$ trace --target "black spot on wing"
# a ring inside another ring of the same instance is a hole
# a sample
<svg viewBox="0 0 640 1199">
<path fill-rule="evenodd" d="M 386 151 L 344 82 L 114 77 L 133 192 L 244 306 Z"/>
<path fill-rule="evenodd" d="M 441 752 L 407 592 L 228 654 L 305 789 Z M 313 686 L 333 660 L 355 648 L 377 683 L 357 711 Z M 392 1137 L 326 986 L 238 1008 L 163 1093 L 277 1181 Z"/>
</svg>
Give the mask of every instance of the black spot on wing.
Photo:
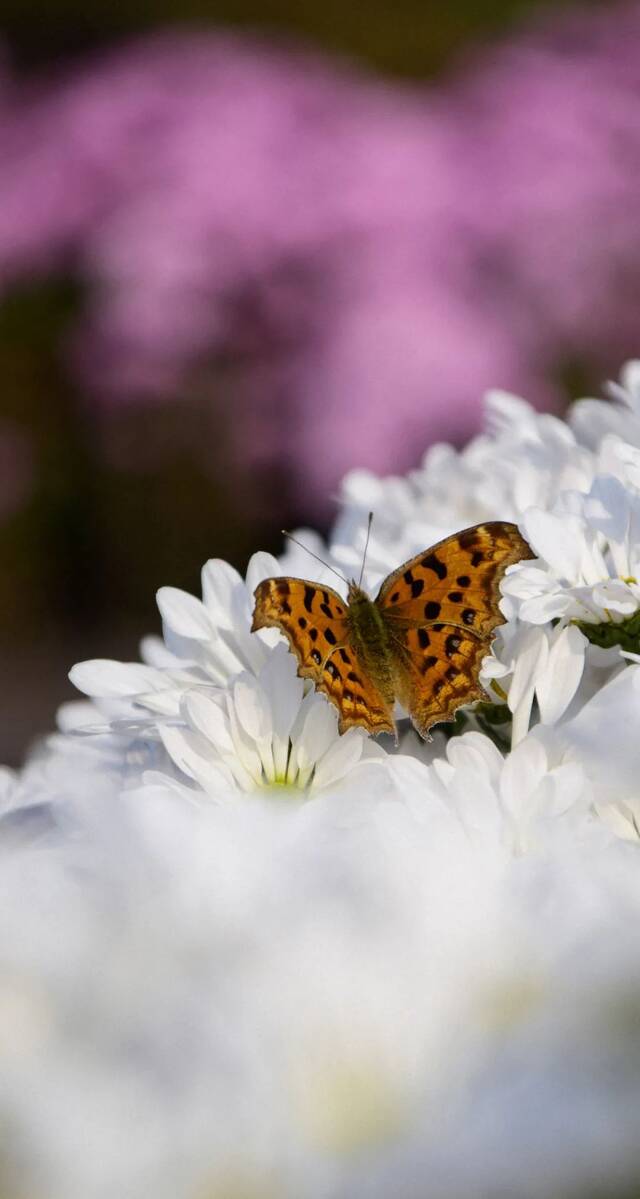
<svg viewBox="0 0 640 1199">
<path fill-rule="evenodd" d="M 456 580 L 459 587 L 466 588 L 470 585 L 471 581 L 470 576 L 466 575 L 460 575 Z"/>
<path fill-rule="evenodd" d="M 471 562 L 473 567 L 479 566 L 484 560 L 485 556 L 482 551 L 477 550 L 472 553 L 471 558 Z"/>
<path fill-rule="evenodd" d="M 300 628 L 304 630 L 307 626 L 307 621 L 305 617 L 299 617 L 298 620 L 298 624 Z"/>
<path fill-rule="evenodd" d="M 419 646 L 423 649 L 427 648 L 430 644 L 430 640 L 429 635 L 426 629 L 419 628 L 417 632 Z"/>
<path fill-rule="evenodd" d="M 460 674 L 459 668 L 455 665 L 451 665 L 446 669 L 444 677 L 448 680 L 446 681 L 451 681 L 455 678 Z"/>
<path fill-rule="evenodd" d="M 424 581 L 420 579 L 414 579 L 411 584 L 411 593 L 413 599 L 419 598 L 422 593 L 424 589 Z"/>
<path fill-rule="evenodd" d="M 458 541 L 461 548 L 466 549 L 471 549 L 478 544 L 479 536 L 477 528 L 471 528 L 459 534 Z"/>
<path fill-rule="evenodd" d="M 351 665 L 351 660 L 348 654 L 345 649 L 341 648 L 339 651 L 342 659 L 345 664 Z"/>
<path fill-rule="evenodd" d="M 333 619 L 333 614 L 332 610 L 330 606 L 327 602 L 321 602 L 320 608 L 324 615 L 329 619 Z"/>
<path fill-rule="evenodd" d="M 465 608 L 462 612 L 462 619 L 464 623 L 469 626 L 473 625 L 475 619 L 476 613 L 475 609 L 469 608 Z"/>
<path fill-rule="evenodd" d="M 311 652 L 311 657 L 314 662 L 319 666 L 322 662 L 322 657 L 319 651 L 314 648 Z"/>
<path fill-rule="evenodd" d="M 446 639 L 445 644 L 445 652 L 448 657 L 450 657 L 456 652 L 457 652 L 461 644 L 461 639 L 455 634 L 449 634 Z"/>
<path fill-rule="evenodd" d="M 327 628 L 324 632 L 325 639 L 332 645 L 336 645 L 337 639 L 331 628 Z"/>
<path fill-rule="evenodd" d="M 425 619 L 432 621 L 437 619 L 440 614 L 441 606 L 437 601 L 432 600 L 426 602 L 424 610 Z"/>
<path fill-rule="evenodd" d="M 422 669 L 423 673 L 430 669 L 437 663 L 438 659 L 436 655 L 427 655 L 423 660 L 422 665 Z"/>
<path fill-rule="evenodd" d="M 304 591 L 304 605 L 306 610 L 310 613 L 312 612 L 313 601 L 315 594 L 315 590 L 313 587 L 306 585 Z"/>
<path fill-rule="evenodd" d="M 426 569 L 432 570 L 437 576 L 441 580 L 445 579 L 447 575 L 447 570 L 446 566 L 437 556 L 435 552 L 431 552 L 421 560 L 421 565 Z"/>
<path fill-rule="evenodd" d="M 317 641 L 318 635 L 318 630 L 315 628 L 311 628 L 309 631 L 309 637 L 313 642 Z"/>
<path fill-rule="evenodd" d="M 463 598 L 463 593 L 460 591 L 453 591 L 448 594 L 448 600 L 454 603 L 458 603 L 462 602 Z"/>
</svg>

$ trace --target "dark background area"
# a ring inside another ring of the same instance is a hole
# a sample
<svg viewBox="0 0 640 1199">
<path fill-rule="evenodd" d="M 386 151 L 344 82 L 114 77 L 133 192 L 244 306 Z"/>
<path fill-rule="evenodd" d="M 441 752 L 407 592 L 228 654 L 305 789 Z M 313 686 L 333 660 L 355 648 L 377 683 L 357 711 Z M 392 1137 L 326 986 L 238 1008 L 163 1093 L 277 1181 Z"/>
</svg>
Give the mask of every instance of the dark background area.
<svg viewBox="0 0 640 1199">
<path fill-rule="evenodd" d="M 2 24 L 13 61 L 21 68 L 54 64 L 67 56 L 79 54 L 161 26 L 190 23 L 197 26 L 215 26 L 296 39 L 360 61 L 387 75 L 425 79 L 442 69 L 469 44 L 504 34 L 539 12 L 556 11 L 567 6 L 566 0 L 494 0 L 490 3 L 470 3 L 466 0 L 444 5 L 436 0 L 399 0 L 392 4 L 377 0 L 350 6 L 336 0 L 257 0 L 216 4 L 195 0 L 138 3 L 116 6 L 103 0 L 97 0 L 90 7 L 75 0 L 45 4 L 34 0 L 4 0 Z"/>
</svg>

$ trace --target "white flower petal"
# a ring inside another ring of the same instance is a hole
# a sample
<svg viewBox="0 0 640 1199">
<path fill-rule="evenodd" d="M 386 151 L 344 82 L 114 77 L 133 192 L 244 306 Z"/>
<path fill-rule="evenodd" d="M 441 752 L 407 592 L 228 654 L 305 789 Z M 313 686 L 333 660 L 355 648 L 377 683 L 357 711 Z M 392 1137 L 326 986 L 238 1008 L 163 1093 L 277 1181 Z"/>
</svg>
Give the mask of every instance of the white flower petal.
<svg viewBox="0 0 640 1199">
<path fill-rule="evenodd" d="M 597 692 L 572 720 L 558 726 L 557 734 L 565 745 L 571 747 L 595 789 L 598 802 L 621 802 L 638 796 L 638 730 L 640 726 L 640 667 L 629 665 Z"/>
<path fill-rule="evenodd" d="M 86 694 L 97 697 L 134 697 L 140 693 L 161 690 L 168 685 L 166 677 L 155 668 L 136 663 L 125 663 L 109 660 L 94 659 L 78 663 L 69 671 L 69 677 L 74 686 Z"/>
<path fill-rule="evenodd" d="M 520 607 L 519 614 L 521 620 L 532 625 L 542 625 L 566 615 L 572 607 L 570 594 L 559 590 L 554 593 L 541 595 L 537 597 L 525 600 Z"/>
<path fill-rule="evenodd" d="M 624 617 L 632 615 L 638 609 L 638 601 L 630 586 L 621 579 L 611 579 L 599 583 L 595 585 L 592 592 L 593 602 L 604 611 L 619 614 Z"/>
<path fill-rule="evenodd" d="M 233 603 L 233 598 L 238 590 L 244 590 L 244 582 L 238 571 L 223 559 L 209 559 L 203 566 L 201 574 L 202 602 L 216 624 L 228 622 Z"/>
<path fill-rule="evenodd" d="M 514 670 L 512 682 L 508 694 L 508 704 L 511 711 L 515 712 L 518 706 L 522 704 L 529 693 L 533 694 L 537 677 L 546 664 L 548 651 L 547 631 L 534 627 L 526 630 L 521 640 Z"/>
<path fill-rule="evenodd" d="M 546 774 L 548 768 L 547 757 L 544 747 L 532 736 L 520 742 L 505 759 L 500 781 L 500 795 L 507 809 L 517 816 L 521 814 L 519 810 L 528 800 Z"/>
<path fill-rule="evenodd" d="M 620 543 L 624 541 L 628 529 L 630 505 L 628 491 L 617 478 L 610 476 L 595 477 L 590 491 L 584 500 L 584 512 L 585 518 L 590 526 L 604 535 L 608 540 Z"/>
<path fill-rule="evenodd" d="M 465 768 L 493 778 L 498 778 L 503 765 L 503 756 L 492 741 L 484 734 L 472 731 L 451 739 L 447 746 L 447 759 L 455 769 Z"/>
<path fill-rule="evenodd" d="M 248 565 L 246 577 L 246 586 L 249 596 L 253 598 L 253 593 L 260 582 L 267 578 L 277 576 L 281 574 L 280 566 L 277 559 L 271 554 L 262 551 L 253 554 Z"/>
<path fill-rule="evenodd" d="M 169 629 L 180 637 L 198 641 L 207 641 L 212 636 L 212 624 L 207 610 L 201 601 L 187 593 L 176 588 L 164 586 L 157 591 L 157 604 L 164 623 Z"/>
<path fill-rule="evenodd" d="M 320 790 L 329 786 L 349 772 L 361 760 L 363 744 L 363 736 L 358 729 L 350 729 L 336 740 L 326 752 L 316 767 L 313 783 L 314 791 Z"/>
<path fill-rule="evenodd" d="M 235 681 L 233 688 L 233 698 L 237 717 L 245 732 L 252 739 L 258 741 L 267 736 L 272 726 L 271 721 L 271 715 L 268 698 L 260 684 L 255 678 L 248 674 L 244 674 Z"/>
<path fill-rule="evenodd" d="M 577 579 L 580 565 L 581 523 L 576 517 L 561 517 L 534 507 L 524 514 L 522 521 L 525 537 L 538 557 L 544 559 L 560 578 Z"/>
<path fill-rule="evenodd" d="M 295 658 L 282 643 L 276 647 L 268 656 L 265 664 L 260 673 L 260 684 L 267 696 L 271 708 L 272 728 L 276 737 L 287 740 L 298 712 L 304 691 L 304 682 L 297 674 Z"/>
<path fill-rule="evenodd" d="M 322 758 L 332 743 L 338 740 L 337 715 L 335 708 L 323 697 L 311 691 L 301 706 L 298 719 L 292 731 L 294 744 L 292 752 L 301 771 L 310 772 L 314 763 Z"/>
<path fill-rule="evenodd" d="M 574 697 L 583 674 L 586 650 L 588 643 L 581 631 L 575 626 L 568 626 L 560 631 L 552 643 L 546 663 L 538 672 L 536 684 L 536 694 L 539 706 L 542 724 L 553 724 L 560 719 Z"/>
<path fill-rule="evenodd" d="M 222 705 L 209 695 L 190 690 L 185 696 L 184 705 L 186 713 L 193 727 L 203 735 L 216 749 L 219 754 L 233 754 L 234 748 L 227 717 Z"/>
<path fill-rule="evenodd" d="M 159 725 L 158 730 L 163 743 L 171 758 L 183 773 L 207 789 L 210 775 L 210 756 L 206 739 L 192 729 L 186 729 L 170 725 Z"/>
</svg>

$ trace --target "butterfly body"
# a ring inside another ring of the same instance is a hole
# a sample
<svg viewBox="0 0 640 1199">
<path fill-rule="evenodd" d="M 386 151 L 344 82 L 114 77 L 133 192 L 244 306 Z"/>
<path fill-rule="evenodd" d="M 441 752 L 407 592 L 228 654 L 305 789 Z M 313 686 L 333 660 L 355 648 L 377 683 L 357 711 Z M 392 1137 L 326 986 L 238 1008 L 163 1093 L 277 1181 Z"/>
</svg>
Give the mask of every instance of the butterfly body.
<svg viewBox="0 0 640 1199">
<path fill-rule="evenodd" d="M 384 615 L 367 593 L 353 580 L 349 585 L 347 622 L 349 630 L 349 639 L 354 651 L 358 664 L 371 679 L 386 701 L 392 705 L 394 698 L 394 675 L 391 633 Z"/>
<path fill-rule="evenodd" d="M 504 620 L 499 607 L 501 579 L 509 565 L 534 555 L 514 524 L 492 521 L 465 530 L 422 552 L 385 578 L 374 600 L 354 581 L 350 582 L 346 601 L 331 588 L 307 580 L 284 577 L 266 579 L 256 587 L 252 630 L 274 626 L 284 633 L 298 659 L 298 674 L 311 680 L 338 708 L 340 732 L 359 725 L 372 733 L 397 732 L 392 710 L 396 699 L 407 710 L 417 731 L 425 738 L 431 725 L 452 719 L 459 706 L 487 697 L 478 679 L 483 658 L 489 652 L 494 630 Z"/>
</svg>

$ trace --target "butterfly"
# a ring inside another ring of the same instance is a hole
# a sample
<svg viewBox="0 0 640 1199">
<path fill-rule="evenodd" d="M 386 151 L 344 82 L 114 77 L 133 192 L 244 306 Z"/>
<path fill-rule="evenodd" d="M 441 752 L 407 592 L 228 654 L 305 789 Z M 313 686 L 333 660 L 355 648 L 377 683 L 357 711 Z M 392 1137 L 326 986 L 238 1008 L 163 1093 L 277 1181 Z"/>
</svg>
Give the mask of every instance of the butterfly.
<svg viewBox="0 0 640 1199">
<path fill-rule="evenodd" d="M 513 523 L 487 522 L 464 530 L 426 549 L 387 576 L 374 601 L 354 579 L 348 585 L 348 601 L 328 586 L 301 579 L 285 577 L 267 578 L 256 587 L 252 631 L 273 626 L 285 634 L 298 660 L 298 674 L 312 682 L 338 708 L 340 733 L 359 725 L 372 734 L 397 732 L 393 711 L 397 699 L 409 715 L 418 733 L 427 739 L 432 725 L 451 720 L 459 707 L 488 697 L 478 680 L 482 661 L 490 649 L 496 627 L 505 621 L 499 607 L 499 583 L 510 565 L 535 556 Z"/>
</svg>

